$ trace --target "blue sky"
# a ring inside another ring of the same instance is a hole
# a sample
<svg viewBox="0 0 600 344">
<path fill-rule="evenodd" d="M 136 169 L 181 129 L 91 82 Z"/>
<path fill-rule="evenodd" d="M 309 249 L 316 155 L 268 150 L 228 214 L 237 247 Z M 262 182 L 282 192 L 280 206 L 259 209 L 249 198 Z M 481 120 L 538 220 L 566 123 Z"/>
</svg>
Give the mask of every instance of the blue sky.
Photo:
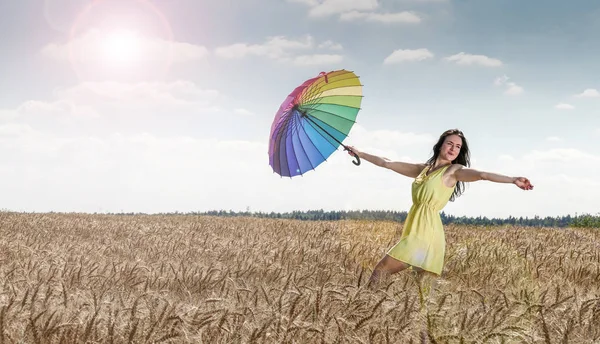
<svg viewBox="0 0 600 344">
<path fill-rule="evenodd" d="M 0 153 L 5 159 L 0 171 L 0 208 L 31 211 L 132 211 L 151 212 L 219 209 L 277 211 L 312 209 L 378 209 L 407 210 L 410 206 L 410 179 L 365 163 L 357 168 L 341 150 L 319 168 L 299 178 L 281 178 L 271 172 L 267 154 L 270 125 L 281 102 L 295 86 L 325 70 L 351 69 L 361 77 L 365 95 L 356 125 L 345 142 L 372 153 L 413 162 L 426 161 L 439 134 L 449 128 L 462 128 L 471 146 L 473 168 L 531 179 L 536 189 L 527 193 L 514 186 L 480 182 L 470 184 L 464 195 L 445 209 L 451 214 L 473 216 L 555 216 L 600 210 L 600 143 L 600 76 L 598 32 L 600 28 L 600 4 L 593 1 L 562 2 L 558 1 L 357 0 L 137 1 L 28 0 L 0 3 L 1 65 L 0 94 Z"/>
</svg>

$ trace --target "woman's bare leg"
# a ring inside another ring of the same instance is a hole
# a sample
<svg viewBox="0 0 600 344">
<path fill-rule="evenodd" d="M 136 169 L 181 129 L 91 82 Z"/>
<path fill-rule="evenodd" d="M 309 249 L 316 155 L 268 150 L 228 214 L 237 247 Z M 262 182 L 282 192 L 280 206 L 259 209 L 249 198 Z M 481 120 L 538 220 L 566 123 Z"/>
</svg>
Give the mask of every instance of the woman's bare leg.
<svg viewBox="0 0 600 344">
<path fill-rule="evenodd" d="M 367 287 L 371 287 L 376 284 L 377 284 L 384 278 L 390 275 L 401 271 L 411 266 L 410 265 L 401 261 L 395 259 L 387 255 L 385 255 L 379 262 L 375 267 L 373 271 L 367 284 Z"/>
</svg>

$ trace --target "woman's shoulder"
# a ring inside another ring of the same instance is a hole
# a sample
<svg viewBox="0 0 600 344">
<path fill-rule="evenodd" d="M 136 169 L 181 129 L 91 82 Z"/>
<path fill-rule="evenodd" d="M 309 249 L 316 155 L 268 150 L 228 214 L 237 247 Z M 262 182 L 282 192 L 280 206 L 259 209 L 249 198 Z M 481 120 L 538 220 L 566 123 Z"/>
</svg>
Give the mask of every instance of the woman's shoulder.
<svg viewBox="0 0 600 344">
<path fill-rule="evenodd" d="M 459 170 L 463 168 L 465 168 L 465 166 L 461 164 L 457 163 L 453 164 L 451 164 L 447 169 L 446 173 L 451 174 L 452 174 Z"/>
</svg>

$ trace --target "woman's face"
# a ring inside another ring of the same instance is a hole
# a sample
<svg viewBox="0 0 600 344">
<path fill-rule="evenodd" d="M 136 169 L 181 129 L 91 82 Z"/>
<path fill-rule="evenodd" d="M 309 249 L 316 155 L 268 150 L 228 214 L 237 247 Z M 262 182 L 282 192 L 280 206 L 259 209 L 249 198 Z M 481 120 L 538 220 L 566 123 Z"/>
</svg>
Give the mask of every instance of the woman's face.
<svg viewBox="0 0 600 344">
<path fill-rule="evenodd" d="M 462 145 L 462 140 L 460 136 L 452 134 L 446 137 L 442 146 L 440 150 L 440 157 L 446 160 L 453 161 L 457 158 L 460 152 Z"/>
</svg>

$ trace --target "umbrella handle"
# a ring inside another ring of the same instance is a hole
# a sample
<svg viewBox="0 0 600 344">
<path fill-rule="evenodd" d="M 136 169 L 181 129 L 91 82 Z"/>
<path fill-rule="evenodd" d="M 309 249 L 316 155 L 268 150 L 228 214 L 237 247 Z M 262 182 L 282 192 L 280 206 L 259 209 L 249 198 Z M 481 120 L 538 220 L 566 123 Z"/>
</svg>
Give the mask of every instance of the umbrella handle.
<svg viewBox="0 0 600 344">
<path fill-rule="evenodd" d="M 360 163 L 360 159 L 356 153 L 352 152 L 354 156 L 356 159 L 356 161 L 352 161 L 354 165 L 355 164 L 357 166 L 359 166 L 361 162 Z"/>
<path fill-rule="evenodd" d="M 359 156 L 353 151 L 344 146 L 345 150 L 350 151 L 352 154 L 356 159 L 357 160 L 351 162 L 357 166 L 359 166 L 361 163 Z"/>
</svg>

